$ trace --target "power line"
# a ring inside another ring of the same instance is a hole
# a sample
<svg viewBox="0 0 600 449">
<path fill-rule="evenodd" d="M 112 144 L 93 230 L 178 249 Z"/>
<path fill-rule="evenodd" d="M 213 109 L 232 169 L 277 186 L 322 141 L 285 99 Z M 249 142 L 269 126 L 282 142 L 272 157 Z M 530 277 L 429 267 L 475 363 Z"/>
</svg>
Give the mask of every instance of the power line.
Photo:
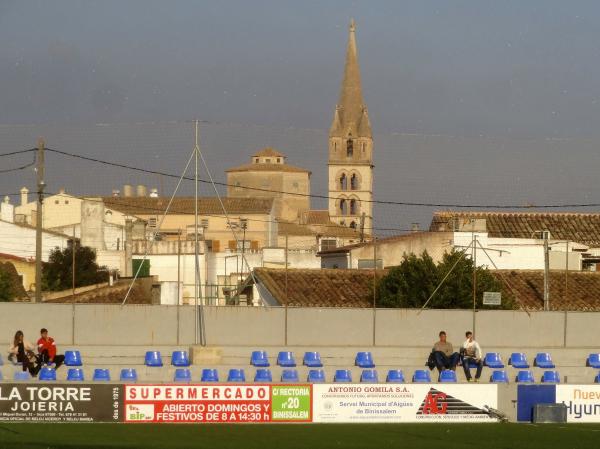
<svg viewBox="0 0 600 449">
<path fill-rule="evenodd" d="M 33 149 L 19 150 L 14 151 L 5 153 L 0 153 L 0 157 L 10 156 L 20 154 L 21 154 L 38 151 L 34 147 Z"/>
<path fill-rule="evenodd" d="M 543 205 L 521 205 L 499 204 L 470 204 L 450 203 L 416 202 L 401 201 L 367 200 L 361 200 L 361 202 L 385 205 L 426 207 L 451 208 L 506 209 L 545 209 L 568 208 L 579 208 L 600 207 L 600 203 L 547 204 Z M 108 161 L 54 149 L 46 148 L 45 151 L 100 164 L 131 170 L 149 174 L 158 175 L 173 178 L 180 178 L 176 174 L 136 167 L 120 163 Z M 239 188 L 246 190 L 285 194 L 294 196 L 307 197 L 321 199 L 332 199 L 336 200 L 339 198 L 325 195 L 308 194 L 255 187 L 233 185 L 222 182 L 214 182 L 215 185 Z M 197 181 L 206 184 L 213 184 L 210 180 L 201 179 Z M 190 181 L 194 181 L 193 177 L 184 177 L 183 179 Z M 351 189 L 348 193 L 352 193 Z"/>
</svg>

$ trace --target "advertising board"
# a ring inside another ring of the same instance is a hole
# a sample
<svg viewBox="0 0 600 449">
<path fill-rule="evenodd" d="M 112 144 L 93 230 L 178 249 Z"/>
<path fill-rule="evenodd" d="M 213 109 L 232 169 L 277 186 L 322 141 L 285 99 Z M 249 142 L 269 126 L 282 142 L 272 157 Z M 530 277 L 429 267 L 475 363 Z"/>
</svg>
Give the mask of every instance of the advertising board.
<svg viewBox="0 0 600 449">
<path fill-rule="evenodd" d="M 589 385 L 556 385 L 556 403 L 564 403 L 567 407 L 567 422 L 594 423 L 600 422 L 600 384 L 591 384 Z"/>
<path fill-rule="evenodd" d="M 309 385 L 236 385 L 232 384 L 170 385 L 126 385 L 124 396 L 124 422 L 221 423 L 255 423 L 279 421 L 284 422 L 311 422 L 311 389 Z"/>
<path fill-rule="evenodd" d="M 57 383 L 0 383 L 0 421 L 75 422 L 118 422 L 122 420 L 121 412 L 122 402 L 122 389 L 121 385 L 95 384 L 81 384 L 72 382 L 68 384 Z"/>
<path fill-rule="evenodd" d="M 488 406 L 497 409 L 497 385 L 419 384 L 314 384 L 313 388 L 313 422 L 336 422 L 345 423 L 368 422 L 495 422 L 494 418 L 490 417 L 483 407 Z"/>
</svg>

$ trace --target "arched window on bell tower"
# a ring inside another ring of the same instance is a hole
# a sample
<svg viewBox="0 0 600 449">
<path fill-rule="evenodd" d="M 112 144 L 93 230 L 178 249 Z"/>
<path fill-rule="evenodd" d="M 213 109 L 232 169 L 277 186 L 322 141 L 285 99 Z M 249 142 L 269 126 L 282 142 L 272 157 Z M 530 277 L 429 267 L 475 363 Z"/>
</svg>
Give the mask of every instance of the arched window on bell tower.
<svg viewBox="0 0 600 449">
<path fill-rule="evenodd" d="M 339 209 L 340 215 L 347 215 L 348 210 L 347 209 L 347 203 L 345 199 L 340 199 L 339 204 Z"/>
<path fill-rule="evenodd" d="M 339 180 L 339 184 L 340 190 L 347 190 L 347 177 L 345 173 L 344 173 L 340 176 Z"/>
<path fill-rule="evenodd" d="M 348 138 L 346 145 L 347 157 L 353 157 L 353 155 L 354 147 L 352 138 Z"/>
<path fill-rule="evenodd" d="M 357 201 L 353 199 L 352 199 L 349 201 L 350 205 L 350 215 L 357 215 Z"/>
<path fill-rule="evenodd" d="M 358 190 L 359 188 L 359 181 L 357 176 L 356 173 L 353 173 L 350 178 L 350 189 L 353 190 Z"/>
</svg>

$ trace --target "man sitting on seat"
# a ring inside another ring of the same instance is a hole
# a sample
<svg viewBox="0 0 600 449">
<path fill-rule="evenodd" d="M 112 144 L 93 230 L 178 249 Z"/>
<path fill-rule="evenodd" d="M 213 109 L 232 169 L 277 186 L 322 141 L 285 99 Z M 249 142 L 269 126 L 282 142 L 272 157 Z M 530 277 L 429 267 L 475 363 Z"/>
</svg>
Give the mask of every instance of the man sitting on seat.
<svg viewBox="0 0 600 449">
<path fill-rule="evenodd" d="M 454 352 L 452 344 L 446 340 L 446 332 L 442 330 L 439 334 L 439 341 L 435 343 L 432 352 L 433 358 L 435 362 L 435 365 L 440 372 L 445 369 L 455 370 L 460 358 L 460 353 Z"/>
<path fill-rule="evenodd" d="M 479 344 L 474 339 L 473 333 L 470 331 L 466 331 L 466 341 L 462 344 L 461 352 L 463 356 L 462 360 L 462 364 L 465 375 L 468 382 L 472 381 L 470 370 L 470 363 L 474 363 L 476 366 L 475 382 L 478 382 L 482 371 L 483 365 L 482 352 Z"/>
<path fill-rule="evenodd" d="M 38 347 L 38 351 L 40 355 L 40 363 L 49 365 L 56 364 L 55 369 L 61 366 L 64 361 L 64 355 L 57 355 L 57 350 L 55 342 L 53 338 L 48 336 L 48 329 L 42 328 L 40 332 L 41 336 L 37 343 Z"/>
</svg>

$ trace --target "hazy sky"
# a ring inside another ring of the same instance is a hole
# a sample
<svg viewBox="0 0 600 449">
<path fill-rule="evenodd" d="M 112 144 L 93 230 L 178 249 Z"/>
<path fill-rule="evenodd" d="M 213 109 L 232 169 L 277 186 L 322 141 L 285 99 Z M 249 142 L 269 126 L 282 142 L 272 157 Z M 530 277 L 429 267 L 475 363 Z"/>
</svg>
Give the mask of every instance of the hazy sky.
<svg viewBox="0 0 600 449">
<path fill-rule="evenodd" d="M 326 134 L 339 91 L 349 19 L 355 17 L 364 93 L 376 137 L 375 146 L 376 169 L 375 192 L 379 199 L 541 202 L 573 201 L 597 198 L 598 144 L 600 131 L 600 1 L 531 0 L 527 1 L 394 0 L 366 1 L 122 1 L 0 0 L 0 125 L 46 125 L 43 131 L 64 149 L 161 169 L 168 163 L 174 172 L 184 164 L 191 134 L 178 125 L 169 132 L 149 134 L 139 128 L 100 131 L 91 124 L 185 121 L 195 117 L 219 124 L 208 131 L 211 150 L 225 156 L 213 158 L 218 178 L 226 167 L 243 162 L 259 147 L 277 143 L 293 162 L 313 170 L 313 193 L 325 194 Z M 110 179 L 82 179 L 58 162 L 49 176 L 76 192 L 104 189 L 103 194 L 125 181 L 125 174 L 113 174 Z M 27 147 L 43 128 L 6 126 L 0 129 L 0 152 Z M 425 222 L 431 210 L 378 210 L 379 222 Z M 3 192 L 12 192 L 24 177 L 8 176 L 0 181 Z M 445 135 L 417 142 L 406 134 Z M 175 145 L 181 149 L 174 157 L 165 156 Z"/>
</svg>

